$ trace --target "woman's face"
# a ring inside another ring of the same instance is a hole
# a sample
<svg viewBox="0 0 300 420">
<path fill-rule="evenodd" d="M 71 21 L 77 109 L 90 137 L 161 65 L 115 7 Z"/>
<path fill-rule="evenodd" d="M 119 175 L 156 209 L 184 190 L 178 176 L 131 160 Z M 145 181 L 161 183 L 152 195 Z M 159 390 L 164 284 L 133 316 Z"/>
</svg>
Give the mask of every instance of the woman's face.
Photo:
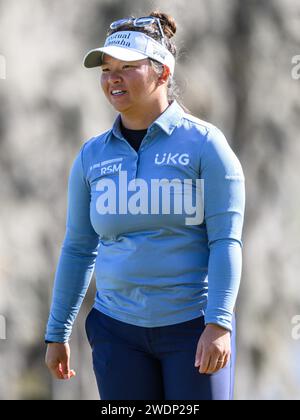
<svg viewBox="0 0 300 420">
<path fill-rule="evenodd" d="M 119 60 L 105 54 L 101 68 L 101 85 L 105 95 L 109 101 L 118 112 L 122 112 L 138 110 L 139 111 L 150 105 L 153 100 L 159 95 L 161 95 L 161 90 L 157 89 L 157 85 L 158 76 L 148 59 L 128 62 Z"/>
</svg>

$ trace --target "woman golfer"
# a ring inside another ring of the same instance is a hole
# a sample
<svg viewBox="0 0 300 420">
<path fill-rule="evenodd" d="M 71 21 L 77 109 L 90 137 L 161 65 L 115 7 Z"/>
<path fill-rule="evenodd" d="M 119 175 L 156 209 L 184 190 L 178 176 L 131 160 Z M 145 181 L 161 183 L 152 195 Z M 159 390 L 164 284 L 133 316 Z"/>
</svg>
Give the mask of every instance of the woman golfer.
<svg viewBox="0 0 300 420">
<path fill-rule="evenodd" d="M 173 87 L 176 47 L 171 39 L 177 30 L 173 17 L 156 11 L 146 17 L 122 19 L 112 23 L 104 47 L 93 50 L 86 55 L 84 63 L 87 68 L 97 67 L 101 68 L 101 86 L 108 101 L 119 114 L 110 130 L 84 143 L 74 161 L 69 178 L 66 232 L 56 273 L 51 310 L 45 339 L 48 343 L 46 365 L 57 379 L 69 379 L 76 374 L 70 367 L 70 348 L 68 343 L 74 322 L 87 290 L 95 267 L 97 291 L 94 305 L 86 320 L 86 332 L 92 350 L 93 364 L 100 395 L 103 400 L 139 399 L 144 400 L 201 400 L 232 399 L 233 393 L 235 354 L 235 324 L 234 309 L 240 281 L 242 260 L 242 231 L 245 201 L 243 172 L 240 163 L 221 132 L 214 126 L 188 114 L 174 97 Z"/>
</svg>

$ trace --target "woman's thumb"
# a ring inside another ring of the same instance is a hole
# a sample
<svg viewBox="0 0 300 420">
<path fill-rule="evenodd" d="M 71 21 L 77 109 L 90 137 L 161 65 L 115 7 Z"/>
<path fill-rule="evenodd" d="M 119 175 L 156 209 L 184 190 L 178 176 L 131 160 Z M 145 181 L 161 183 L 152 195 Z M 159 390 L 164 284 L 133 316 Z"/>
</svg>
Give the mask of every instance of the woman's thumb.
<svg viewBox="0 0 300 420">
<path fill-rule="evenodd" d="M 62 374 L 64 379 L 70 379 L 75 376 L 76 376 L 76 372 L 74 370 L 70 370 L 69 362 L 66 362 L 61 364 L 61 368 Z"/>
<path fill-rule="evenodd" d="M 70 371 L 69 364 L 69 360 L 65 361 L 64 360 L 61 364 L 61 371 L 64 378 L 65 379 L 69 379 L 70 377 Z"/>
<path fill-rule="evenodd" d="M 195 357 L 195 361 L 194 365 L 195 367 L 199 367 L 201 362 L 202 356 L 202 348 L 201 344 L 200 346 L 198 345 Z"/>
</svg>

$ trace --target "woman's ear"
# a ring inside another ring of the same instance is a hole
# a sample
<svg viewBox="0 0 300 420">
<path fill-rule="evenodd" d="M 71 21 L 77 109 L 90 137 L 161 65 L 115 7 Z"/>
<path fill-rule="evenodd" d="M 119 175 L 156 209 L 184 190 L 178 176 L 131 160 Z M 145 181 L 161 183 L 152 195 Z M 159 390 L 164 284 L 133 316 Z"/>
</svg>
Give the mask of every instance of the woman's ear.
<svg viewBox="0 0 300 420">
<path fill-rule="evenodd" d="M 168 79 L 170 75 L 170 69 L 165 65 L 164 64 L 164 69 L 160 77 L 159 78 L 159 83 L 162 84 L 167 83 Z"/>
</svg>

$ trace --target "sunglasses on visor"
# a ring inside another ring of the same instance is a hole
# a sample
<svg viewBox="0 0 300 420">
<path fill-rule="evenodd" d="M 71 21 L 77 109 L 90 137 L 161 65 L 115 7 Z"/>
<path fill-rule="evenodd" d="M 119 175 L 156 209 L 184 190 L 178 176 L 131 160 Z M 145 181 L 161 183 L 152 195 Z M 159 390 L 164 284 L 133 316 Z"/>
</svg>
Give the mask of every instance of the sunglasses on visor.
<svg viewBox="0 0 300 420">
<path fill-rule="evenodd" d="M 159 29 L 161 37 L 162 44 L 165 46 L 165 36 L 159 18 L 148 16 L 149 17 L 131 18 L 124 18 L 116 21 L 110 24 L 110 29 L 114 30 L 126 25 L 132 25 L 135 27 L 144 27 L 154 24 L 152 23 L 156 23 Z"/>
</svg>

